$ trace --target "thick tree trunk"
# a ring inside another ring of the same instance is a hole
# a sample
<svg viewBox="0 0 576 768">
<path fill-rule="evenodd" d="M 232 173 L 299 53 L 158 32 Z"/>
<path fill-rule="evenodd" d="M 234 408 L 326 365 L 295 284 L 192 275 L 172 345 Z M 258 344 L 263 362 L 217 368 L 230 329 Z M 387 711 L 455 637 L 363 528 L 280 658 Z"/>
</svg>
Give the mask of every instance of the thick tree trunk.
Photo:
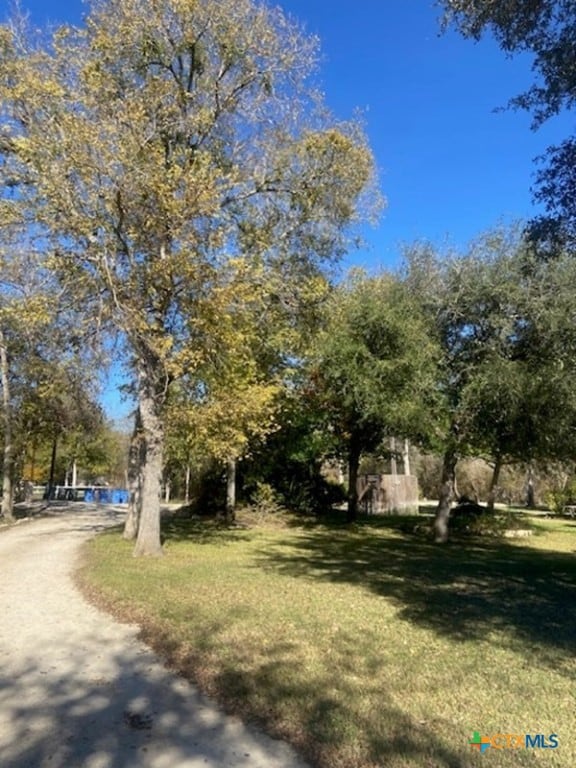
<svg viewBox="0 0 576 768">
<path fill-rule="evenodd" d="M 235 458 L 228 458 L 226 465 L 226 504 L 225 515 L 227 523 L 235 520 L 236 495 L 236 475 L 237 463 Z"/>
<path fill-rule="evenodd" d="M 123 532 L 123 537 L 125 540 L 132 541 L 136 539 L 138 534 L 139 520 L 139 499 L 133 499 L 133 495 L 131 491 L 129 504 Z"/>
<path fill-rule="evenodd" d="M 142 431 L 142 425 L 139 407 L 135 415 L 135 422 L 130 444 L 127 474 L 127 481 L 129 493 L 129 504 L 123 534 L 123 538 L 127 540 L 135 540 L 138 533 L 141 506 L 142 484 L 142 469 L 145 457 L 145 446 Z"/>
<path fill-rule="evenodd" d="M 0 379 L 2 388 L 3 421 L 4 439 L 1 514 L 7 522 L 14 522 L 14 486 L 13 482 L 15 457 L 12 436 L 12 407 L 10 395 L 9 364 L 4 334 L 0 329 Z"/>
<path fill-rule="evenodd" d="M 434 534 L 436 543 L 444 543 L 448 541 L 449 532 L 448 527 L 451 504 L 455 496 L 455 473 L 457 462 L 457 457 L 454 449 L 450 448 L 445 452 L 443 461 L 440 496 L 438 505 L 434 522 Z"/>
<path fill-rule="evenodd" d="M 357 487 L 358 475 L 361 453 L 361 447 L 356 435 L 352 434 L 349 444 L 348 465 L 348 496 L 347 521 L 351 523 L 357 520 L 358 512 L 358 494 Z"/>
<path fill-rule="evenodd" d="M 489 492 L 487 506 L 488 510 L 493 512 L 495 504 L 496 496 L 502 464 L 502 456 L 496 456 Z"/>
<path fill-rule="evenodd" d="M 134 541 L 138 535 L 138 523 L 140 519 L 140 512 L 142 505 L 142 469 L 146 453 L 146 449 L 142 432 L 142 421 L 138 407 L 134 419 L 134 427 L 130 441 L 130 449 L 128 453 L 128 468 L 126 474 L 126 479 L 130 495 L 128 501 L 128 509 L 122 537 L 128 541 Z"/>
<path fill-rule="evenodd" d="M 160 534 L 160 505 L 161 483 L 163 468 L 163 459 L 164 437 L 162 421 L 158 413 L 156 401 L 153 390 L 145 375 L 141 375 L 139 398 L 139 405 L 145 448 L 145 457 L 142 469 L 142 484 L 140 516 L 136 544 L 134 552 L 134 556 L 159 556 L 163 555 Z"/>
</svg>

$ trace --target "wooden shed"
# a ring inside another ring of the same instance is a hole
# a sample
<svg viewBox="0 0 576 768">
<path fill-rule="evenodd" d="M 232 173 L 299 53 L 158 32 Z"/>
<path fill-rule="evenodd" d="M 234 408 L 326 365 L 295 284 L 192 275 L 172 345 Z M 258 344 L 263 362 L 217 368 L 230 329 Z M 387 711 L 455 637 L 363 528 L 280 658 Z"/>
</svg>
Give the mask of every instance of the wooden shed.
<svg viewBox="0 0 576 768">
<path fill-rule="evenodd" d="M 418 484 L 416 476 L 393 474 L 362 475 L 358 478 L 357 487 L 360 508 L 367 514 L 416 514 L 418 510 Z"/>
</svg>

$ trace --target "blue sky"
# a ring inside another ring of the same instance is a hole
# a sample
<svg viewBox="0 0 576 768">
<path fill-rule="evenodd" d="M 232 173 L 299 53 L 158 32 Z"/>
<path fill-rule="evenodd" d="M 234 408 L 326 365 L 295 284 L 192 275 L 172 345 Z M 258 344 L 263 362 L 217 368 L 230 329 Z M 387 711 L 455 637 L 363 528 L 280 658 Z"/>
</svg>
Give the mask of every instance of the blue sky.
<svg viewBox="0 0 576 768">
<path fill-rule="evenodd" d="M 448 242 L 461 247 L 482 232 L 502 222 L 528 218 L 535 213 L 530 191 L 534 170 L 533 158 L 569 134 L 573 124 L 566 115 L 555 119 L 534 134 L 530 129 L 530 116 L 522 112 L 493 111 L 532 83 L 529 57 L 507 58 L 490 39 L 474 44 L 451 32 L 439 35 L 439 10 L 428 0 L 283 0 L 279 4 L 321 40 L 322 58 L 320 74 L 328 105 L 338 118 L 350 118 L 358 107 L 363 113 L 367 132 L 378 163 L 382 191 L 389 202 L 377 227 L 366 232 L 366 247 L 350 255 L 345 262 L 373 269 L 398 264 L 400 244 L 425 239 L 441 245 Z M 22 7 L 30 11 L 34 22 L 43 25 L 47 20 L 79 23 L 87 7 L 79 0 L 21 0 Z M 0 0 L 1 15 L 5 17 L 10 3 Z"/>
<path fill-rule="evenodd" d="M 357 0 L 352 4 L 344 0 L 280 0 L 281 7 L 321 39 L 322 59 L 320 74 L 327 102 L 338 118 L 351 117 L 357 108 L 362 111 L 379 169 L 381 188 L 389 203 L 377 228 L 366 232 L 367 248 L 348 257 L 347 264 L 359 264 L 373 269 L 398 263 L 399 243 L 425 239 L 441 244 L 447 241 L 460 246 L 496 224 L 529 217 L 534 213 L 530 191 L 534 170 L 533 159 L 549 145 L 564 138 L 573 126 L 566 116 L 555 119 L 534 134 L 530 129 L 530 116 L 520 112 L 494 112 L 532 82 L 529 57 L 509 59 L 489 39 L 475 44 L 451 32 L 439 35 L 439 11 L 430 0 Z M 64 21 L 79 23 L 88 7 L 80 0 L 20 0 L 38 24 Z M 0 0 L 4 16 L 11 3 Z"/>
</svg>

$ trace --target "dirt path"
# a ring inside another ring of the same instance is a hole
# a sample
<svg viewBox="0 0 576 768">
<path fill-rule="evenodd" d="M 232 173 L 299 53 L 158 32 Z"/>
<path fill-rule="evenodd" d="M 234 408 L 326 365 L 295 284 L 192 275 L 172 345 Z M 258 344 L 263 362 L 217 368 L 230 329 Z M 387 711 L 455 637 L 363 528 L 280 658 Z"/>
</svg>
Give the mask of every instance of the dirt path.
<svg viewBox="0 0 576 768">
<path fill-rule="evenodd" d="M 223 715 L 213 704 L 201 697 L 191 685 L 169 673 L 149 650 L 137 640 L 137 627 L 119 624 L 87 603 L 76 590 L 71 578 L 82 542 L 104 527 L 116 523 L 118 511 L 77 505 L 55 511 L 53 516 L 23 523 L 0 531 L 0 767 L 5 768 L 242 768 L 306 768 L 289 747 L 246 728 L 239 720 Z"/>
</svg>

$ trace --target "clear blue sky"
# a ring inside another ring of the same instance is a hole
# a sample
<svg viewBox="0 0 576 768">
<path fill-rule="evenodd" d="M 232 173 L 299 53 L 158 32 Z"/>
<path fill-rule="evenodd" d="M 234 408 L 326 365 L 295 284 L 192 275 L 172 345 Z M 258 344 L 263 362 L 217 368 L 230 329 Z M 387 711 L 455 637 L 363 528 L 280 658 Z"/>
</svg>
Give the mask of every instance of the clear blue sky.
<svg viewBox="0 0 576 768">
<path fill-rule="evenodd" d="M 428 0 L 279 0 L 279 5 L 321 40 L 322 52 L 321 77 L 328 104 L 338 117 L 351 117 L 357 107 L 363 111 L 369 137 L 378 162 L 382 189 L 388 201 L 380 226 L 367 233 L 368 250 L 351 255 L 349 262 L 374 267 L 397 263 L 399 243 L 425 239 L 440 243 L 448 239 L 459 246 L 499 222 L 529 217 L 534 211 L 530 191 L 534 169 L 533 158 L 569 133 L 572 126 L 567 117 L 558 118 L 536 133 L 530 132 L 530 115 L 518 112 L 493 112 L 531 83 L 530 58 L 506 58 L 491 40 L 475 44 L 451 33 L 439 35 L 439 10 Z M 87 6 L 80 0 L 21 0 L 22 6 L 30 11 L 35 22 L 42 25 L 47 21 L 80 23 Z M 3 17 L 11 3 L 0 0 Z"/>
<path fill-rule="evenodd" d="M 529 114 L 494 110 L 532 83 L 529 57 L 507 59 L 489 39 L 475 45 L 451 32 L 439 35 L 439 11 L 430 0 L 284 0 L 277 3 L 321 40 L 323 58 L 320 71 L 327 102 L 339 118 L 351 117 L 357 107 L 364 113 L 367 131 L 378 163 L 382 190 L 389 202 L 378 227 L 367 232 L 367 248 L 350 255 L 346 264 L 359 264 L 372 269 L 398 263 L 399 243 L 425 239 L 440 244 L 447 241 L 460 246 L 501 221 L 508 222 L 534 214 L 530 191 L 534 170 L 533 158 L 569 134 L 572 124 L 566 116 L 555 119 L 536 133 L 531 132 Z M 47 20 L 79 23 L 87 7 L 79 0 L 20 0 L 35 22 L 43 25 Z M 5 16 L 10 3 L 0 0 L 1 15 Z"/>
</svg>

